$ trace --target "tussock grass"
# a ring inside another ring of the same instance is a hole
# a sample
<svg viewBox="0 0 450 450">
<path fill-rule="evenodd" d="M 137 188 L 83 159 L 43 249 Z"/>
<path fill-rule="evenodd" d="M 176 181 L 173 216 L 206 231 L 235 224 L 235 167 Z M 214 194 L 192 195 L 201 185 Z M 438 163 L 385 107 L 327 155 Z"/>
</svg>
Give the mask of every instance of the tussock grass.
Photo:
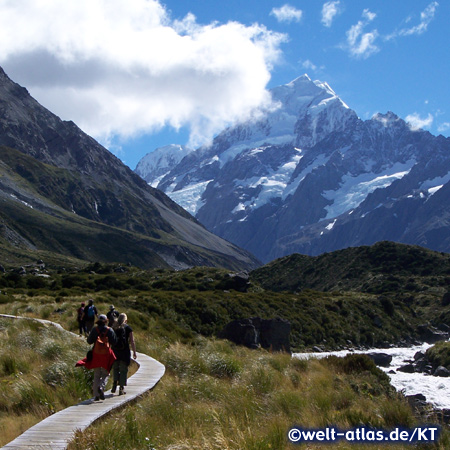
<svg viewBox="0 0 450 450">
<path fill-rule="evenodd" d="M 78 435 L 70 449 L 106 449 L 230 449 L 237 450 L 301 448 L 287 443 L 287 431 L 294 425 L 310 428 L 324 427 L 331 424 L 346 429 L 361 425 L 383 428 L 414 425 L 416 421 L 406 401 L 390 387 L 387 377 L 365 356 L 353 355 L 344 359 L 334 357 L 323 360 L 298 360 L 284 354 L 271 354 L 262 350 L 253 351 L 235 346 L 227 342 L 199 336 L 211 336 L 231 319 L 256 315 L 263 317 L 279 316 L 291 320 L 293 327 L 291 344 L 296 348 L 327 342 L 329 349 L 346 343 L 349 338 L 357 345 L 373 345 L 377 342 L 396 342 L 404 333 L 410 334 L 413 323 L 436 316 L 435 306 L 443 294 L 430 289 L 421 293 L 417 301 L 428 300 L 418 309 L 416 300 L 393 296 L 391 304 L 376 295 L 353 292 L 316 292 L 282 293 L 252 290 L 246 293 L 222 291 L 225 274 L 202 268 L 180 273 L 171 271 L 133 272 L 111 276 L 94 267 L 87 271 L 53 274 L 46 288 L 32 288 L 31 279 L 18 277 L 16 281 L 5 277 L 0 312 L 48 319 L 62 324 L 64 328 L 77 332 L 75 312 L 81 302 L 93 298 L 100 313 L 106 313 L 110 304 L 127 313 L 135 334 L 138 350 L 166 364 L 166 375 L 149 395 Z M 0 445 L 53 411 L 90 396 L 84 370 L 72 370 L 72 364 L 85 354 L 86 347 L 83 340 L 69 345 L 57 338 L 57 330 L 35 324 L 6 321 L 0 321 L 0 349 L 0 383 L 7 388 L 0 390 Z M 445 432 L 439 444 L 426 448 L 450 449 L 449 433 Z M 332 448 L 358 448 L 341 442 Z M 374 323 L 377 318 L 384 322 L 381 329 Z M 331 447 L 310 444 L 310 449 Z"/>
<path fill-rule="evenodd" d="M 74 367 L 76 361 L 86 352 L 87 346 L 84 340 L 79 340 L 53 326 L 47 326 L 28 320 L 0 319 L 0 409 L 0 446 L 5 444 L 45 417 L 91 396 L 91 373 Z"/>
<path fill-rule="evenodd" d="M 234 346 L 227 342 L 201 338 L 193 346 L 176 343 L 164 346 L 159 359 L 167 366 L 166 374 L 154 390 L 139 402 L 125 408 L 77 436 L 70 446 L 69 450 L 150 449 L 262 450 L 273 449 L 306 448 L 311 449 L 332 447 L 319 445 L 295 446 L 287 442 L 287 432 L 294 425 L 312 428 L 334 425 L 346 430 L 360 425 L 388 428 L 396 426 L 409 427 L 417 423 L 408 404 L 386 381 L 385 374 L 374 366 L 371 360 L 355 355 L 340 360 L 334 359 L 300 361 L 283 354 L 271 354 L 263 350 L 254 351 Z M 444 435 L 441 445 L 426 447 L 444 449 L 449 437 Z M 342 442 L 332 448 L 359 448 Z M 226 369 L 216 370 L 216 361 L 221 361 Z M 411 448 L 398 445 L 391 448 Z M 385 445 L 371 448 L 390 448 Z"/>
</svg>

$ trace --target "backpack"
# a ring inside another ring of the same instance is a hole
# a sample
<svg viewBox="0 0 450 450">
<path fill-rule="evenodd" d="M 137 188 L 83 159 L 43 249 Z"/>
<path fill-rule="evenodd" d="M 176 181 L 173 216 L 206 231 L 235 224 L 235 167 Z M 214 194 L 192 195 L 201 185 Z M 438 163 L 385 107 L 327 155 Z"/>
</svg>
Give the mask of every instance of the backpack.
<svg viewBox="0 0 450 450">
<path fill-rule="evenodd" d="M 126 349 L 127 346 L 126 331 L 124 327 L 118 327 L 115 331 L 117 339 L 117 341 L 114 347 L 114 350 L 122 350 Z"/>
<path fill-rule="evenodd" d="M 94 319 L 95 317 L 95 307 L 92 305 L 91 305 L 87 307 L 87 310 L 86 315 L 88 319 Z"/>
<path fill-rule="evenodd" d="M 99 355 L 104 355 L 109 353 L 110 351 L 110 345 L 108 335 L 109 328 L 107 327 L 104 332 L 100 333 L 98 326 L 97 329 L 97 334 L 98 334 L 95 344 L 94 342 L 93 352 Z"/>
</svg>

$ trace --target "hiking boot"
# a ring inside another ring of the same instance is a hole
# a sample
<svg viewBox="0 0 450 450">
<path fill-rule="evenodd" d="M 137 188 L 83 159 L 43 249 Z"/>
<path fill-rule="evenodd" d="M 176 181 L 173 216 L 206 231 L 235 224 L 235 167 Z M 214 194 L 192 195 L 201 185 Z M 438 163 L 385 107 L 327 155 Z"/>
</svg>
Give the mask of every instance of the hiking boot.
<svg viewBox="0 0 450 450">
<path fill-rule="evenodd" d="M 96 396 L 94 399 L 94 401 L 99 401 L 100 400 L 99 396 Z"/>
<path fill-rule="evenodd" d="M 100 399 L 103 400 L 105 400 L 105 396 L 103 390 L 104 389 L 99 388 L 98 390 Z"/>
<path fill-rule="evenodd" d="M 117 384 L 118 385 L 117 381 L 114 381 L 113 384 L 111 391 L 111 393 L 115 393 L 117 388 Z"/>
<path fill-rule="evenodd" d="M 121 386 L 119 389 L 119 395 L 123 395 L 127 393 L 125 392 L 123 387 Z"/>
</svg>

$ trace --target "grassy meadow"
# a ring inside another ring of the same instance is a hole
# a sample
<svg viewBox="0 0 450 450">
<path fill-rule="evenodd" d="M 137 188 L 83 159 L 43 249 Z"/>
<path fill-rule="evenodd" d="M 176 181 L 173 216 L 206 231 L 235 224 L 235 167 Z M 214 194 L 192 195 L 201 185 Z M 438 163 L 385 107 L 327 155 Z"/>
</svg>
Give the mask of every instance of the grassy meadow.
<svg viewBox="0 0 450 450">
<path fill-rule="evenodd" d="M 151 341 L 139 342 L 143 349 L 166 364 L 167 372 L 155 389 L 140 401 L 113 414 L 94 427 L 77 435 L 69 450 L 147 449 L 186 450 L 190 449 L 253 450 L 306 448 L 311 449 L 330 448 L 330 445 L 296 445 L 288 443 L 287 432 L 294 425 L 310 428 L 319 428 L 333 424 L 345 430 L 363 424 L 387 429 L 399 426 L 410 427 L 417 423 L 407 401 L 389 385 L 388 377 L 365 356 L 352 355 L 342 359 L 333 357 L 322 360 L 301 361 L 284 354 L 271 354 L 263 350 L 252 351 L 245 348 L 237 348 L 226 342 L 202 338 L 190 345 L 174 343 L 164 348 Z M 450 435 L 444 432 L 439 444 L 423 448 L 447 449 L 450 444 Z M 341 442 L 331 448 L 367 448 Z M 387 449 L 388 445 L 368 447 Z M 409 446 L 392 446 L 393 448 L 412 448 Z"/>
<path fill-rule="evenodd" d="M 106 313 L 111 304 L 127 314 L 135 335 L 138 350 L 166 364 L 166 373 L 155 389 L 136 402 L 112 414 L 76 437 L 69 450 L 136 449 L 158 450 L 207 449 L 252 450 L 302 448 L 330 448 L 328 444 L 292 445 L 286 439 L 290 427 L 317 428 L 333 425 L 345 430 L 362 425 L 389 429 L 397 426 L 412 427 L 420 422 L 404 397 L 392 388 L 386 375 L 364 356 L 352 355 L 345 358 L 300 361 L 285 354 L 272 354 L 263 349 L 251 350 L 214 338 L 218 331 L 231 320 L 244 317 L 283 318 L 292 323 L 291 344 L 294 351 L 306 350 L 315 345 L 331 350 L 349 346 L 370 347 L 396 343 L 409 337 L 414 338 L 417 325 L 424 323 L 445 323 L 450 314 L 445 281 L 449 274 L 402 275 L 395 290 L 379 272 L 375 278 L 382 287 L 375 292 L 345 286 L 314 290 L 307 286 L 284 290 L 270 289 L 267 273 L 259 273 L 243 291 L 238 291 L 228 271 L 203 267 L 178 272 L 165 269 L 140 270 L 134 267 L 95 263 L 80 269 L 72 266 L 38 269 L 38 277 L 28 266 L 26 276 L 9 269 L 0 276 L 0 313 L 50 320 L 59 323 L 67 330 L 77 333 L 76 310 L 81 303 L 93 299 L 100 313 Z M 50 414 L 90 397 L 91 372 L 74 367 L 76 361 L 84 356 L 88 347 L 82 338 L 30 321 L 0 319 L 0 446 Z M 422 448 L 450 449 L 450 432 L 444 427 L 440 441 Z M 386 445 L 362 446 L 341 442 L 332 448 L 390 448 Z M 422 447 L 393 445 L 397 449 Z"/>
<path fill-rule="evenodd" d="M 92 373 L 74 368 L 74 364 L 86 351 L 88 347 L 85 341 L 72 338 L 69 334 L 51 326 L 41 324 L 34 321 L 0 318 L 0 446 L 7 443 L 36 423 L 51 414 L 90 397 Z"/>
</svg>

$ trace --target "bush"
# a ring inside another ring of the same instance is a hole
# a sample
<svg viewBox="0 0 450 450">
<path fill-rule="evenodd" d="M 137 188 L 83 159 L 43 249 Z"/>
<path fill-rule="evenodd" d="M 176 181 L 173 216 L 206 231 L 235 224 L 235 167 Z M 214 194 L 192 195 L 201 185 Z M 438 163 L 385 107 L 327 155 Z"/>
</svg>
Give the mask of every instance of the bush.
<svg viewBox="0 0 450 450">
<path fill-rule="evenodd" d="M 57 361 L 45 369 L 43 373 L 43 379 L 45 383 L 53 387 L 58 386 L 64 386 L 71 373 L 71 369 L 67 363 L 59 361 Z"/>
<path fill-rule="evenodd" d="M 46 414 L 50 414 L 54 413 L 56 408 L 54 406 L 51 394 L 46 387 L 36 383 L 21 382 L 18 387 L 18 392 L 20 396 L 19 400 L 14 405 L 14 410 L 18 413 L 22 413 L 25 411 L 30 412 L 45 411 Z"/>
<path fill-rule="evenodd" d="M 450 292 L 447 292 L 443 295 L 442 299 L 442 303 L 441 301 L 442 306 L 446 306 L 450 305 Z"/>
<path fill-rule="evenodd" d="M 446 341 L 436 343 L 433 347 L 428 348 L 426 352 L 426 356 L 431 363 L 434 367 L 443 366 L 450 370 L 450 342 Z"/>
<path fill-rule="evenodd" d="M 386 313 L 387 314 L 392 317 L 394 313 L 394 310 L 395 308 L 393 303 L 389 298 L 385 297 L 381 297 L 380 302 L 383 309 Z"/>
<path fill-rule="evenodd" d="M 359 374 L 367 371 L 378 375 L 378 371 L 382 373 L 376 366 L 372 359 L 367 356 L 363 354 L 349 354 L 342 358 L 332 355 L 325 358 L 325 361 L 334 367 L 339 372 L 347 374 Z"/>
<path fill-rule="evenodd" d="M 53 360 L 59 357 L 62 353 L 64 351 L 63 346 L 59 343 L 55 341 L 52 341 L 48 342 L 44 342 L 44 343 L 41 349 L 41 353 L 43 357 L 49 360 Z"/>
<path fill-rule="evenodd" d="M 1 355 L 0 358 L 0 367 L 3 375 L 13 375 L 19 372 L 18 364 L 16 359 L 10 355 Z"/>
<path fill-rule="evenodd" d="M 240 364 L 237 359 L 227 355 L 221 355 L 212 353 L 206 357 L 206 363 L 208 368 L 211 375 L 218 378 L 233 378 L 239 375 L 242 369 Z"/>
</svg>

